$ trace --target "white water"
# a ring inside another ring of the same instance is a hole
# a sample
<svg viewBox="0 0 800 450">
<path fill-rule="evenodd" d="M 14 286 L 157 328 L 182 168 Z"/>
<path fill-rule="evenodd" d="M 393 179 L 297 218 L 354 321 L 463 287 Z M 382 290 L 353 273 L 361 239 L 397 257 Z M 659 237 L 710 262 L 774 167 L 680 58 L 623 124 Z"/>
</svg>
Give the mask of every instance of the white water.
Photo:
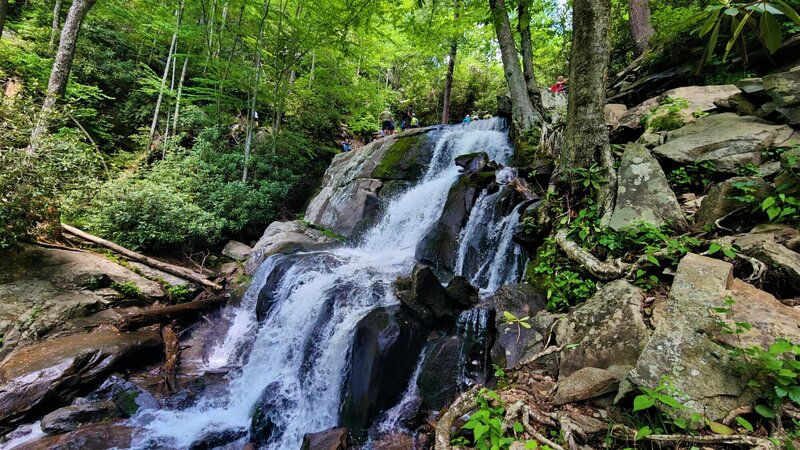
<svg viewBox="0 0 800 450">
<path fill-rule="evenodd" d="M 485 150 L 493 160 L 503 163 L 511 156 L 512 150 L 499 118 L 446 128 L 439 136 L 430 167 L 421 181 L 389 204 L 383 217 L 357 245 L 295 255 L 296 261 L 275 286 L 275 304 L 261 324 L 256 320 L 255 307 L 258 295 L 280 257 L 270 258 L 261 266 L 241 304 L 227 309 L 223 315 L 231 324 L 228 334 L 211 353 L 207 363 L 209 367 L 240 366 L 239 370 L 231 372 L 225 394 L 214 397 L 201 398 L 195 406 L 185 410 L 148 411 L 131 420 L 144 431 L 135 434 L 135 446 L 145 448 L 159 445 L 174 448 L 185 448 L 202 435 L 216 431 L 249 428 L 253 409 L 266 388 L 270 397 L 277 430 L 269 445 L 270 450 L 297 450 L 304 434 L 336 426 L 340 404 L 340 395 L 354 329 L 359 320 L 376 307 L 397 303 L 390 284 L 400 275 L 407 275 L 413 266 L 416 245 L 439 217 L 449 189 L 459 176 L 452 158 L 461 154 Z M 241 349 L 254 340 L 249 354 L 243 355 Z"/>
</svg>

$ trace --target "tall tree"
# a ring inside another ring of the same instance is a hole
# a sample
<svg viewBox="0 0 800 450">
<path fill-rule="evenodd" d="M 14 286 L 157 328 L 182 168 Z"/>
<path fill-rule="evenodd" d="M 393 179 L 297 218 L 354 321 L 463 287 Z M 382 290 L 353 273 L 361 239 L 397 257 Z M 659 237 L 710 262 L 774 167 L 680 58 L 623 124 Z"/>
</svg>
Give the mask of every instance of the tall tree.
<svg viewBox="0 0 800 450">
<path fill-rule="evenodd" d="M 172 36 L 171 42 L 166 61 L 165 69 L 164 70 L 152 120 L 150 129 L 148 147 L 149 147 L 153 140 L 158 123 L 159 114 L 168 75 L 170 70 L 171 64 L 174 60 L 173 57 L 176 51 L 178 35 L 180 31 L 184 8 L 185 4 L 185 0 L 181 0 L 178 8 L 175 13 L 176 17 L 176 26 Z"/>
<path fill-rule="evenodd" d="M 522 53 L 523 73 L 527 88 L 529 97 L 531 98 L 532 104 L 539 114 L 543 116 L 544 114 L 541 101 L 541 95 L 538 84 L 535 77 L 533 63 L 533 52 L 531 38 L 530 24 L 531 20 L 530 5 L 530 0 L 520 0 L 518 7 L 518 31 L 520 36 L 520 40 Z"/>
<path fill-rule="evenodd" d="M 595 164 L 602 168 L 606 181 L 598 191 L 596 200 L 608 213 L 613 205 L 613 195 L 616 185 L 616 176 L 613 166 L 607 129 L 603 113 L 605 99 L 607 72 L 610 56 L 610 0 L 573 0 L 573 28 L 567 122 L 561 156 L 555 182 L 562 183 L 560 190 L 577 193 L 578 186 L 573 182 L 578 175 L 574 169 L 589 168 Z"/>
<path fill-rule="evenodd" d="M 520 68 L 519 58 L 506 9 L 505 0 L 489 0 L 492 20 L 500 46 L 502 62 L 505 76 L 511 96 L 512 108 L 512 119 L 517 132 L 523 132 L 533 127 L 541 118 L 534 109 L 523 74 Z"/>
<path fill-rule="evenodd" d="M 450 108 L 450 103 L 455 65 L 458 47 L 458 39 L 455 35 L 451 41 L 449 54 L 448 55 L 448 63 L 443 96 L 442 124 L 449 124 Z M 457 22 L 459 17 L 458 0 L 454 0 L 454 12 L 453 16 L 454 22 Z"/>
<path fill-rule="evenodd" d="M 271 1 L 265 0 L 263 13 L 259 27 L 258 37 L 256 43 L 255 77 L 250 96 L 250 101 L 246 133 L 242 179 L 242 183 L 246 183 L 248 176 L 248 167 L 251 150 L 252 140 L 256 115 L 257 96 L 261 80 L 262 66 L 262 42 Z"/>
<path fill-rule="evenodd" d="M 2 37 L 8 8 L 8 0 L 0 0 L 0 40 Z"/>
<path fill-rule="evenodd" d="M 95 4 L 97 0 L 74 0 L 66 17 L 61 34 L 58 48 L 49 80 L 46 96 L 37 123 L 32 132 L 29 151 L 35 151 L 39 140 L 46 130 L 49 120 L 48 116 L 59 98 L 65 93 L 67 84 L 75 54 L 78 35 L 83 21 L 91 7 Z"/>
<path fill-rule="evenodd" d="M 54 4 L 50 40 L 49 44 L 49 48 L 51 52 L 55 50 L 56 42 L 57 37 L 59 32 L 61 11 L 62 5 L 62 0 L 55 0 Z"/>
<path fill-rule="evenodd" d="M 652 26 L 650 18 L 650 9 L 648 0 L 628 0 L 629 10 L 629 19 L 633 43 L 634 57 L 638 57 L 649 49 L 649 41 L 655 32 Z"/>
</svg>

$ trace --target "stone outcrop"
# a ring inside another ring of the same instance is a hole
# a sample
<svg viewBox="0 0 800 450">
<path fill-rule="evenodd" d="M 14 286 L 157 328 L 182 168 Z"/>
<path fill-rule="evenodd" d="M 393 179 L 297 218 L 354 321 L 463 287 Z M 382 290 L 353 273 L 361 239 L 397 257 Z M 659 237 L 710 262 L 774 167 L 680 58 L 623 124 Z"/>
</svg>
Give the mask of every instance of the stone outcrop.
<svg viewBox="0 0 800 450">
<path fill-rule="evenodd" d="M 800 337 L 800 311 L 783 305 L 770 295 L 732 277 L 732 265 L 724 261 L 688 254 L 680 262 L 667 302 L 665 315 L 658 323 L 653 335 L 627 379 L 635 386 L 654 388 L 667 378 L 680 394 L 676 398 L 686 407 L 678 410 L 666 409 L 665 412 L 689 418 L 692 413 L 701 413 L 710 420 L 720 420 L 732 410 L 756 400 L 754 394 L 747 389 L 745 379 L 737 374 L 736 364 L 726 346 L 770 345 L 777 336 L 797 341 Z M 754 327 L 745 333 L 735 335 L 725 334 L 719 324 L 721 322 L 748 322 Z M 725 308 L 728 297 L 734 301 L 729 314 L 721 315 L 713 312 L 713 308 Z"/>
<path fill-rule="evenodd" d="M 247 260 L 253 250 L 250 246 L 240 242 L 232 240 L 227 242 L 222 251 L 223 255 L 228 257 L 237 261 L 243 261 Z"/>
<path fill-rule="evenodd" d="M 410 278 L 399 278 L 395 284 L 396 294 L 402 305 L 415 317 L 427 326 L 452 324 L 460 312 L 475 305 L 478 299 L 475 289 L 465 280 L 456 282 L 452 290 L 454 296 L 440 283 L 433 270 L 426 266 L 418 264 L 414 267 Z"/>
<path fill-rule="evenodd" d="M 0 364 L 0 425 L 12 424 L 37 411 L 54 409 L 69 402 L 81 389 L 98 382 L 120 363 L 136 355 L 161 349 L 161 337 L 157 331 L 143 331 L 122 333 L 112 330 L 99 330 L 92 333 L 56 338 L 13 351 Z"/>
<path fill-rule="evenodd" d="M 744 208 L 748 210 L 752 209 L 753 205 L 736 198 L 746 195 L 743 189 L 752 190 L 754 204 L 759 204 L 772 190 L 771 184 L 758 177 L 734 177 L 714 186 L 703 199 L 699 209 L 695 215 L 695 228 L 700 230 L 709 225 L 714 225 L 716 221 L 725 217 L 737 210 Z"/>
<path fill-rule="evenodd" d="M 346 450 L 348 433 L 346 428 L 332 428 L 330 429 L 304 435 L 301 450 Z"/>
<path fill-rule="evenodd" d="M 130 295 L 130 291 L 135 290 L 142 296 L 152 299 L 162 299 L 166 294 L 161 285 L 97 254 L 84 251 L 50 248 L 32 245 L 24 245 L 19 252 L 7 252 L 0 256 L 0 333 L 3 337 L 3 345 L 0 351 L 0 357 L 6 355 L 20 342 L 31 339 L 38 339 L 72 319 L 83 317 L 106 308 Z M 119 284 L 130 288 L 114 290 Z M 129 300 L 143 302 L 137 295 Z"/>
<path fill-rule="evenodd" d="M 43 437 L 29 441 L 14 447 L 14 450 L 70 450 L 77 449 L 86 450 L 120 448 L 131 448 L 132 438 L 135 428 L 118 421 L 111 421 L 85 426 L 67 433 Z"/>
<path fill-rule="evenodd" d="M 556 328 L 557 343 L 565 346 L 561 353 L 559 372 L 559 377 L 567 377 L 585 367 L 591 367 L 608 370 L 613 373 L 620 379 L 637 363 L 639 356 L 647 344 L 650 334 L 641 311 L 644 294 L 641 289 L 623 280 L 617 280 L 606 285 L 595 293 L 591 298 L 568 313 L 558 324 Z"/>
<path fill-rule="evenodd" d="M 309 250 L 338 242 L 335 238 L 325 235 L 322 231 L 312 228 L 302 221 L 297 220 L 286 222 L 274 222 L 269 225 L 253 249 L 245 265 L 246 273 L 253 274 L 264 260 L 277 253 L 291 253 Z"/>
<path fill-rule="evenodd" d="M 775 110 L 783 116 L 789 124 L 796 125 L 800 124 L 800 65 L 791 71 L 768 75 L 763 78 L 763 85 L 765 93 L 770 96 L 775 106 Z"/>
<path fill-rule="evenodd" d="M 417 383 L 423 409 L 437 411 L 450 404 L 461 391 L 461 378 L 464 371 L 462 356 L 462 339 L 458 336 L 446 336 L 438 339 L 430 344 L 426 352 L 426 356 L 421 368 Z"/>
<path fill-rule="evenodd" d="M 546 297 L 535 288 L 527 284 L 505 285 L 497 290 L 487 301 L 496 311 L 495 326 L 497 330 L 497 336 L 491 352 L 493 362 L 506 368 L 513 368 L 521 361 L 536 354 L 544 348 L 548 334 L 556 316 L 545 311 L 546 305 Z M 531 329 L 508 323 L 504 319 L 504 312 L 508 312 L 519 318 L 529 317 Z M 536 362 L 544 368 L 550 368 L 554 362 L 554 358 L 543 358 Z"/>
<path fill-rule="evenodd" d="M 590 367 L 585 367 L 571 374 L 564 379 L 560 379 L 558 385 L 554 399 L 554 404 L 560 405 L 577 401 L 585 400 L 611 393 L 617 390 L 620 381 L 619 376 L 607 370 Z"/>
<path fill-rule="evenodd" d="M 686 164 L 712 160 L 718 171 L 725 173 L 736 173 L 746 164 L 760 165 L 762 161 L 761 150 L 772 144 L 781 131 L 781 126 L 750 116 L 739 116 L 733 113 L 722 113 L 703 117 L 684 127 L 666 133 L 667 142 L 654 148 L 653 153 L 656 157 L 666 159 L 675 163 Z"/>
<path fill-rule="evenodd" d="M 781 279 L 793 289 L 795 293 L 800 293 L 800 254 L 799 254 L 776 242 L 774 234 L 770 233 L 754 233 L 735 238 L 734 244 L 746 255 L 757 259 L 762 262 Z"/>
<path fill-rule="evenodd" d="M 90 403 L 82 403 L 60 408 L 44 416 L 41 420 L 41 427 L 44 432 L 50 434 L 57 434 L 72 431 L 86 424 L 95 423 L 115 418 L 121 415 L 116 405 L 110 401 Z"/>
<path fill-rule="evenodd" d="M 618 231 L 632 226 L 642 222 L 646 222 L 660 227 L 668 224 L 675 229 L 685 229 L 688 225 L 676 198 L 669 186 L 665 175 L 659 163 L 652 157 L 647 149 L 637 144 L 629 144 L 623 154 L 618 176 L 617 196 L 615 206 L 610 222 L 610 227 Z"/>
</svg>

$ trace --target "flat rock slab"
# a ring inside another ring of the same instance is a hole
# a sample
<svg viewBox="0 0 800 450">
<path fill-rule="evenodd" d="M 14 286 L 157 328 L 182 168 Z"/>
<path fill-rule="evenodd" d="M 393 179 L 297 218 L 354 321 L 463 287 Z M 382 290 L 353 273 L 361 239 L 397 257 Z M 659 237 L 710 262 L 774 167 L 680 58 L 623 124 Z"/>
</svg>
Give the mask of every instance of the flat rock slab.
<svg viewBox="0 0 800 450">
<path fill-rule="evenodd" d="M 676 229 L 685 229 L 688 225 L 678 202 L 659 163 L 644 146 L 636 144 L 630 144 L 625 148 L 619 170 L 616 203 L 609 225 L 613 229 L 619 231 L 643 222 L 658 226 L 669 225 Z"/>
<path fill-rule="evenodd" d="M 607 370 L 590 367 L 585 367 L 573 373 L 559 382 L 554 400 L 554 404 L 559 405 L 589 399 L 613 392 L 618 388 L 620 379 L 614 374 Z"/>
<path fill-rule="evenodd" d="M 103 450 L 113 448 L 130 448 L 133 434 L 136 428 L 124 425 L 118 421 L 95 424 L 83 427 L 71 432 L 52 436 L 45 436 L 14 447 L 14 450 Z"/>
<path fill-rule="evenodd" d="M 772 190 L 772 185 L 761 178 L 755 177 L 733 177 L 712 187 L 704 198 L 695 216 L 695 228 L 701 230 L 708 225 L 714 225 L 716 221 L 723 218 L 737 210 L 744 208 L 749 211 L 753 206 L 735 198 L 745 195 L 743 189 L 752 189 L 753 204 L 759 204 Z"/>
<path fill-rule="evenodd" d="M 760 165 L 762 161 L 761 150 L 770 145 L 782 131 L 781 126 L 750 116 L 738 116 L 735 112 L 709 115 L 677 130 L 666 133 L 666 143 L 654 148 L 652 153 L 659 158 L 663 158 L 682 164 L 710 161 L 714 162 L 718 171 L 726 173 L 736 173 L 746 164 Z"/>
<path fill-rule="evenodd" d="M 735 239 L 734 244 L 739 247 L 744 254 L 754 258 L 766 264 L 768 268 L 778 273 L 795 291 L 800 292 L 800 254 L 799 254 L 776 242 L 773 234 L 763 233 L 758 234 L 750 234 L 739 237 Z"/>
<path fill-rule="evenodd" d="M 92 333 L 56 338 L 16 350 L 7 356 L 0 364 L 0 425 L 12 424 L 40 410 L 54 409 L 70 401 L 80 389 L 99 381 L 113 370 L 118 363 L 140 352 L 151 350 L 160 350 L 162 341 L 159 333 L 155 331 L 141 331 L 129 333 L 120 333 L 113 330 L 100 330 Z"/>
<path fill-rule="evenodd" d="M 243 261 L 247 259 L 252 252 L 253 248 L 243 243 L 231 240 L 227 242 L 222 251 L 223 255 L 228 257 L 237 261 Z"/>
<path fill-rule="evenodd" d="M 302 220 L 283 222 L 274 222 L 269 225 L 253 249 L 245 264 L 245 273 L 253 275 L 263 261 L 274 254 L 302 250 L 310 250 L 315 247 L 339 242 L 335 238 L 325 235 L 322 231 L 312 228 Z"/>
</svg>

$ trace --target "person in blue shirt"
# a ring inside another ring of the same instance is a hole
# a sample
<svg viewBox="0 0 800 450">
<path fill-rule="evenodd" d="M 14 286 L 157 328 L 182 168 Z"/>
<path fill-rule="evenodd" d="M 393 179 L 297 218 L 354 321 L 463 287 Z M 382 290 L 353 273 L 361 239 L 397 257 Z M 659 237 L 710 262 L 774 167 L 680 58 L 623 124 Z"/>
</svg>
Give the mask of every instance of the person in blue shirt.
<svg viewBox="0 0 800 450">
<path fill-rule="evenodd" d="M 471 117 L 467 114 L 462 121 L 462 123 L 466 124 L 471 122 Z"/>
</svg>

